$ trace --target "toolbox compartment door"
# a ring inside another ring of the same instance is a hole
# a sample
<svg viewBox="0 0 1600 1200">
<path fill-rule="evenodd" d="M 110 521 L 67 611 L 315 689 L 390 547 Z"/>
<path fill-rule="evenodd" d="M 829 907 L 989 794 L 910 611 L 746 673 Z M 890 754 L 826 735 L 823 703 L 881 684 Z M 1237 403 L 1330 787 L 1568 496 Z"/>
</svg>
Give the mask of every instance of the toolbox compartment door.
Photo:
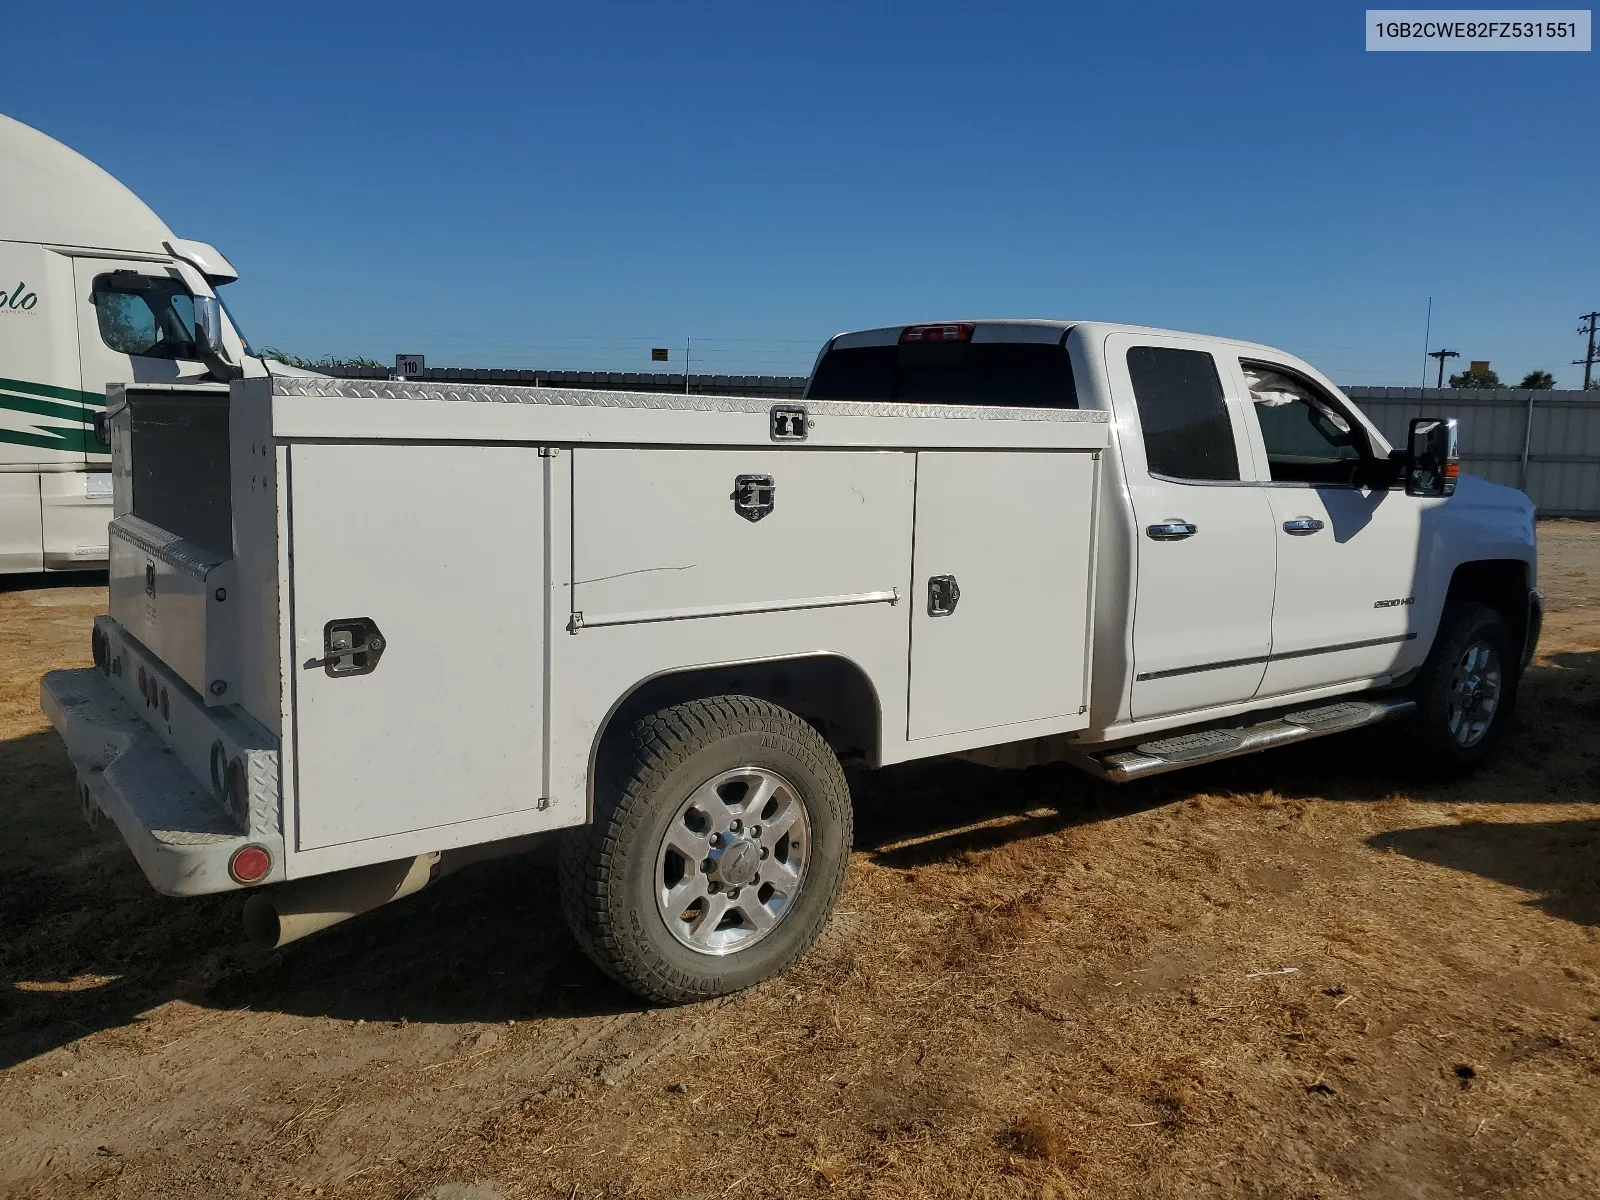
<svg viewBox="0 0 1600 1200">
<path fill-rule="evenodd" d="M 912 741 L 1083 713 L 1086 705 L 1088 632 L 1097 460 L 1091 454 L 1064 452 L 956 452 L 919 452 L 917 462 L 908 736 Z"/>
<path fill-rule="evenodd" d="M 296 444 L 289 450 L 294 660 L 286 666 L 293 682 L 297 847 L 304 851 L 538 808 L 544 760 L 545 464 L 534 446 L 359 444 Z M 331 674 L 323 661 L 329 624 L 364 622 L 382 635 L 382 650 L 371 670 Z"/>
<path fill-rule="evenodd" d="M 908 452 L 774 448 L 709 449 L 577 447 L 573 457 L 574 565 L 573 610 L 581 627 L 659 622 L 728 614 L 863 603 L 896 603 L 908 572 L 914 455 Z"/>
</svg>

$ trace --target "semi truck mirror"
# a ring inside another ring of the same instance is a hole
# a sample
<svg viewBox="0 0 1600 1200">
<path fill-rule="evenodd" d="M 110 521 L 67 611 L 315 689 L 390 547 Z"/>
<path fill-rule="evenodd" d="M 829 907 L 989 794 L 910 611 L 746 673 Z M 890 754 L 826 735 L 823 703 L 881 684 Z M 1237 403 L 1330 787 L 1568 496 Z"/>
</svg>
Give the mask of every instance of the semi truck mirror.
<svg viewBox="0 0 1600 1200">
<path fill-rule="evenodd" d="M 197 355 L 215 378 L 225 382 L 243 378 L 243 368 L 231 361 L 222 340 L 222 316 L 220 302 L 215 296 L 194 295 L 193 300 L 195 328 L 195 339 Z"/>
<path fill-rule="evenodd" d="M 1410 422 L 1407 457 L 1405 490 L 1408 495 L 1423 497 L 1447 497 L 1454 493 L 1459 473 L 1458 427 L 1455 418 L 1417 418 Z"/>
</svg>

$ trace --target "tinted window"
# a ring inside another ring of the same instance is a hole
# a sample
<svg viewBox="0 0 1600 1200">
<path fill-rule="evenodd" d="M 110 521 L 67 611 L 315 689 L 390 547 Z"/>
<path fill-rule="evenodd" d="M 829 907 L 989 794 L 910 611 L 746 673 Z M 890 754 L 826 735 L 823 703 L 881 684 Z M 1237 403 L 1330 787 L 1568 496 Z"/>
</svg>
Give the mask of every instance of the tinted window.
<svg viewBox="0 0 1600 1200">
<path fill-rule="evenodd" d="M 808 394 L 811 399 L 889 401 L 916 403 L 976 404 L 1006 407 L 1079 407 L 1067 350 L 1061 344 L 949 342 L 835 349 L 825 354 L 812 379 Z"/>
<path fill-rule="evenodd" d="M 1141 422 L 1149 472 L 1153 474 L 1188 480 L 1236 480 L 1240 479 L 1235 441 L 1214 359 L 1206 352 L 1158 347 L 1133 347 L 1128 351 L 1127 360 Z"/>
<path fill-rule="evenodd" d="M 130 270 L 96 276 L 92 287 L 102 341 L 113 351 L 139 356 L 174 359 L 195 357 L 193 300 L 180 280 L 169 277 L 140 275 Z"/>
<path fill-rule="evenodd" d="M 1264 366 L 1241 363 L 1266 451 L 1272 481 L 1353 484 L 1362 458 L 1366 439 L 1359 425 L 1349 419 L 1328 396 L 1299 379 Z"/>
<path fill-rule="evenodd" d="M 228 398 L 209 395 L 179 396 L 133 392 L 128 403 L 133 514 L 224 557 L 232 553 L 230 448 Z"/>
</svg>

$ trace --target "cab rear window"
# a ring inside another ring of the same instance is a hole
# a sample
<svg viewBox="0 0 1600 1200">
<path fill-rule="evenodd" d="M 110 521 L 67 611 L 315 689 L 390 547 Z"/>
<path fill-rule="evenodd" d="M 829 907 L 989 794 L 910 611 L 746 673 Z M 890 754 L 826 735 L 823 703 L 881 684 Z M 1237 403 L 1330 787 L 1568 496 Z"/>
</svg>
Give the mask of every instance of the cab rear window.
<svg viewBox="0 0 1600 1200">
<path fill-rule="evenodd" d="M 828 350 L 817 367 L 807 395 L 811 399 L 983 405 L 1002 407 L 1079 407 L 1070 360 L 1063 344 L 988 342 L 947 342 L 846 348 Z"/>
</svg>

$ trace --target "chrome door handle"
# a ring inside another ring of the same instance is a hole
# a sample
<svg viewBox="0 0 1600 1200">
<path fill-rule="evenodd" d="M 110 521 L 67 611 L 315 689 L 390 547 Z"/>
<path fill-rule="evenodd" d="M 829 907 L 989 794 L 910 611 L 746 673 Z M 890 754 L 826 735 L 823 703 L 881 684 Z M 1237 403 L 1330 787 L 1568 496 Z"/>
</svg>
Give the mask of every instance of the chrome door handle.
<svg viewBox="0 0 1600 1200">
<path fill-rule="evenodd" d="M 1304 536 L 1316 533 L 1322 530 L 1325 526 L 1324 521 L 1306 516 L 1283 521 L 1283 530 L 1291 535 Z"/>
<path fill-rule="evenodd" d="M 1198 526 L 1190 522 L 1179 520 L 1170 520 L 1148 526 L 1147 535 L 1154 540 L 1167 541 L 1183 540 L 1198 533 Z"/>
</svg>

